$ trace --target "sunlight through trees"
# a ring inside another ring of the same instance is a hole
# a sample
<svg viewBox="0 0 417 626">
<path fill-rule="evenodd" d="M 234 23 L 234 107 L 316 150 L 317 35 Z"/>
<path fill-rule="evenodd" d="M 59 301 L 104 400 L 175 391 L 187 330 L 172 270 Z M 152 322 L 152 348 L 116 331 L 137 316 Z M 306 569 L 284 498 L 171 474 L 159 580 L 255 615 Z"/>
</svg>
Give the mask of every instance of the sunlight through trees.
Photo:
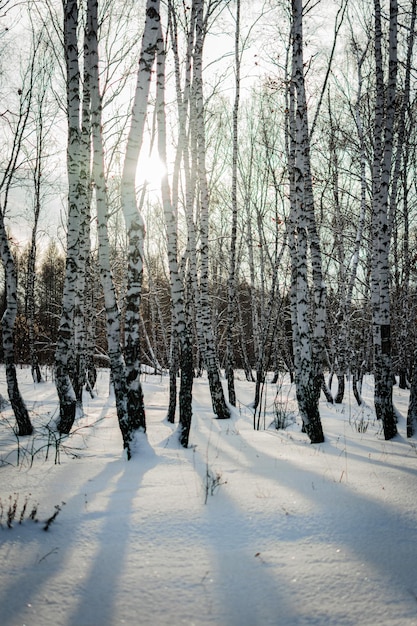
<svg viewBox="0 0 417 626">
<path fill-rule="evenodd" d="M 206 374 L 210 387 L 214 418 L 228 419 L 239 404 L 233 381 L 239 372 L 253 383 L 253 426 L 260 429 L 264 385 L 287 371 L 295 384 L 303 429 L 314 444 L 323 441 L 319 399 L 341 404 L 349 385 L 360 405 L 363 374 L 375 376 L 375 409 L 386 439 L 396 436 L 396 409 L 391 398 L 393 385 L 411 389 L 407 435 L 416 433 L 417 346 L 415 281 L 416 202 L 415 47 L 416 1 L 386 0 L 345 0 L 250 2 L 246 0 L 135 1 L 107 0 L 38 1 L 2 4 L 4 28 L 0 37 L 0 54 L 4 61 L 0 78 L 3 105 L 0 126 L 4 147 L 0 163 L 0 231 L 3 278 L 2 357 L 7 366 L 9 389 L 20 436 L 31 432 L 30 417 L 20 396 L 14 372 L 17 362 L 30 363 L 36 384 L 42 384 L 42 366 L 52 365 L 59 399 L 58 433 L 68 435 L 82 409 L 83 389 L 93 394 L 97 367 L 110 366 L 118 418 L 128 459 L 135 453 L 135 440 L 146 433 L 146 405 L 141 380 L 147 370 L 166 376 L 171 390 L 166 419 L 179 422 L 178 439 L 187 448 L 192 423 L 193 379 Z"/>
</svg>

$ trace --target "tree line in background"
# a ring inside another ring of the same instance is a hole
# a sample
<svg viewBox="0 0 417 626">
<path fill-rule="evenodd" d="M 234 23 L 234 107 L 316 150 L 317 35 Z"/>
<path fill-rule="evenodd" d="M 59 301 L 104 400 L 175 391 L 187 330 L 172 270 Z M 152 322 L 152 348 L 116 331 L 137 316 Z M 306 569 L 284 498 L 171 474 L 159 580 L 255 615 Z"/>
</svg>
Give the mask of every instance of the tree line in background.
<svg viewBox="0 0 417 626">
<path fill-rule="evenodd" d="M 174 422 L 178 414 L 180 443 L 187 447 L 192 416 L 192 379 L 206 370 L 215 414 L 220 419 L 230 418 L 230 405 L 236 405 L 235 370 L 240 368 L 254 385 L 254 427 L 267 371 L 288 372 L 294 381 L 303 428 L 313 443 L 324 441 L 318 401 L 322 391 L 329 402 L 342 403 L 348 380 L 359 405 L 363 373 L 375 375 L 375 408 L 387 440 L 397 433 L 392 384 L 411 389 L 406 434 L 413 436 L 417 422 L 417 368 L 415 262 L 416 215 L 415 36 L 416 2 L 344 0 L 315 4 L 293 0 L 252 3 L 241 0 L 148 1 L 138 8 L 137 3 L 102 0 L 47 1 L 20 5 L 26 40 L 31 42 L 20 55 L 20 75 L 12 91 L 5 66 L 0 78 L 6 104 L 0 123 L 6 141 L 0 169 L 0 246 L 5 278 L 2 314 L 3 354 L 10 400 L 16 416 L 18 435 L 30 434 L 33 426 L 17 385 L 16 362 L 30 363 L 35 381 L 41 382 L 41 364 L 53 365 L 60 407 L 56 428 L 63 435 L 70 433 L 85 387 L 93 394 L 96 365 L 110 366 L 119 423 L 128 459 L 134 453 L 138 434 L 146 430 L 146 408 L 141 386 L 142 366 L 169 373 L 170 393 L 167 420 Z M 56 238 L 38 251 L 52 196 L 62 200 L 64 243 Z M 28 242 L 17 247 L 12 226 L 16 210 L 23 202 L 27 206 Z M 141 174 L 148 161 L 159 171 L 157 189 Z M 18 43 L 5 27 L 1 58 Z M 16 8 L 4 0 L 0 6 L 4 22 Z M 220 377 L 223 370 L 227 381 L 227 396 Z"/>
</svg>

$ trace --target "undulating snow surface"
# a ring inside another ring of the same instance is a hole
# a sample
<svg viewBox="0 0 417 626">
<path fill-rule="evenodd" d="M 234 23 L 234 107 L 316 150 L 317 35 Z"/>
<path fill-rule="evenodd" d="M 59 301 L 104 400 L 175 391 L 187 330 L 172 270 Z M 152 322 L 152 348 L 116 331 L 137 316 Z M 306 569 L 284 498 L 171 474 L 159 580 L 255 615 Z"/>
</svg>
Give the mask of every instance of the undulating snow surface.
<svg viewBox="0 0 417 626">
<path fill-rule="evenodd" d="M 237 380 L 238 407 L 229 421 L 214 420 L 206 380 L 195 379 L 193 423 L 189 449 L 181 449 L 176 440 L 176 429 L 165 422 L 169 379 L 147 375 L 144 382 L 149 439 L 139 441 L 139 453 L 130 463 L 125 460 L 106 371 L 100 372 L 96 398 L 85 396 L 84 417 L 78 419 L 73 433 L 57 450 L 54 433 L 43 426 L 56 417 L 57 401 L 52 380 L 34 386 L 28 369 L 19 370 L 21 389 L 37 429 L 34 437 L 22 439 L 17 460 L 12 416 L 8 407 L 0 415 L 1 504 L 0 555 L 0 626 L 45 626 L 176 625 L 259 626 L 270 625 L 417 626 L 417 441 L 405 439 L 405 418 L 400 420 L 398 437 L 385 443 L 373 414 L 371 379 L 364 387 L 365 406 L 359 408 L 347 395 L 345 404 L 331 407 L 322 398 L 321 409 L 326 443 L 312 446 L 300 431 L 299 419 L 283 431 L 273 427 L 274 399 L 286 414 L 295 414 L 294 391 L 287 381 L 265 387 L 259 431 L 253 429 L 253 384 Z M 396 406 L 405 416 L 409 393 L 395 389 Z M 18 500 L 12 529 L 7 527 L 8 510 Z M 61 509 L 47 532 L 42 529 L 59 504 Z M 4 370 L 0 370 L 0 392 L 6 397 Z M 27 518 L 36 504 L 38 523 Z M 26 498 L 28 502 L 21 525 L 19 521 Z"/>
</svg>

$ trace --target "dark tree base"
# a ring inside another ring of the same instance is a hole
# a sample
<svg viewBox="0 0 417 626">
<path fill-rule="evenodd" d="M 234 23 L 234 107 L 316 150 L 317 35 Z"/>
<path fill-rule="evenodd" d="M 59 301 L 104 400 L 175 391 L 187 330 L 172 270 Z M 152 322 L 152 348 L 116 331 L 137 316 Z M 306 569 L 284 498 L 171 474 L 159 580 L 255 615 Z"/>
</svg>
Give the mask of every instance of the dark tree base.
<svg viewBox="0 0 417 626">
<path fill-rule="evenodd" d="M 20 424 L 18 426 L 17 434 L 19 437 L 32 435 L 34 430 L 32 425 L 33 424 L 29 423 L 24 425 Z"/>
<path fill-rule="evenodd" d="M 334 400 L 329 387 L 327 385 L 324 376 L 324 374 L 322 374 L 321 379 L 321 389 L 323 392 L 325 396 L 327 401 L 331 404 L 333 404 Z"/>
<path fill-rule="evenodd" d="M 309 438 L 312 444 L 319 444 L 324 442 L 324 436 L 321 424 L 321 422 L 317 423 L 311 423 L 305 426 L 305 431 Z"/>
<path fill-rule="evenodd" d="M 169 400 L 167 416 L 167 421 L 172 424 L 176 423 L 175 422 L 175 418 L 177 398 L 177 373 L 174 369 L 170 368 L 169 377 L 170 381 L 169 394 Z"/>
<path fill-rule="evenodd" d="M 385 419 L 383 422 L 384 436 L 385 440 L 389 440 L 395 437 L 398 433 L 394 417 L 393 416 L 388 419 Z"/>
<path fill-rule="evenodd" d="M 338 388 L 337 393 L 335 399 L 335 403 L 340 405 L 343 401 L 345 390 L 345 376 L 343 375 L 339 375 L 337 376 L 338 384 Z"/>
<path fill-rule="evenodd" d="M 186 448 L 188 447 L 190 428 L 191 428 L 192 414 L 192 404 L 193 370 L 192 348 L 189 339 L 187 338 L 184 343 L 182 350 L 181 361 L 181 377 L 179 397 L 180 422 L 179 427 L 179 440 L 181 445 Z"/>
<path fill-rule="evenodd" d="M 60 418 L 57 427 L 58 432 L 62 435 L 68 435 L 70 432 L 74 423 L 76 415 L 76 408 L 77 404 L 76 400 L 69 402 L 65 403 L 61 402 L 60 407 Z"/>
<path fill-rule="evenodd" d="M 29 416 L 28 412 L 24 403 L 20 396 L 17 400 L 16 398 L 10 399 L 12 408 L 16 419 L 17 429 L 17 436 L 28 436 L 32 434 L 34 430 L 31 422 Z"/>
</svg>

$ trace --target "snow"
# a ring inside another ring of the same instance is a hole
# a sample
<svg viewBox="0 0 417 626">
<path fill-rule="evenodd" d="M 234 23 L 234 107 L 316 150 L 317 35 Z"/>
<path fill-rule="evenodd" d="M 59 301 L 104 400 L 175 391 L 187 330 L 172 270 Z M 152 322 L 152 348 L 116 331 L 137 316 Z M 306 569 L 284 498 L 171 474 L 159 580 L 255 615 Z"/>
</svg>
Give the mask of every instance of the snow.
<svg viewBox="0 0 417 626">
<path fill-rule="evenodd" d="M 100 371 L 96 398 L 85 395 L 84 415 L 78 419 L 72 435 L 56 447 L 54 434 L 44 426 L 56 417 L 57 401 L 52 380 L 34 386 L 27 368 L 18 371 L 22 392 L 36 427 L 36 435 L 19 441 L 19 464 L 10 408 L 0 414 L 1 503 L 0 554 L 0 624 L 6 626 L 204 625 L 229 626 L 373 625 L 386 626 L 417 625 L 417 440 L 406 440 L 404 416 L 399 420 L 399 436 L 386 443 L 372 409 L 372 380 L 367 378 L 364 393 L 366 404 L 360 409 L 348 395 L 343 405 L 331 406 L 322 399 L 321 410 L 326 442 L 311 446 L 297 422 L 280 431 L 271 426 L 276 386 L 268 382 L 259 430 L 253 430 L 253 384 L 237 379 L 238 406 L 230 420 L 214 420 L 206 379 L 195 379 L 193 423 L 188 450 L 178 446 L 175 427 L 165 422 L 169 378 L 147 375 L 144 380 L 148 433 L 138 439 L 138 454 L 129 462 L 125 460 L 106 370 Z M 293 388 L 283 380 L 277 397 L 287 412 L 296 416 Z M 408 392 L 395 389 L 395 403 L 402 415 L 406 415 Z M 7 507 L 18 498 L 14 527 L 7 528 Z M 58 504 L 61 508 L 46 533 L 42 528 Z M 38 524 L 27 518 L 29 510 L 38 502 Z M 0 370 L 0 393 L 6 395 L 4 370 Z M 26 497 L 29 503 L 21 525 L 18 518 Z"/>
</svg>

